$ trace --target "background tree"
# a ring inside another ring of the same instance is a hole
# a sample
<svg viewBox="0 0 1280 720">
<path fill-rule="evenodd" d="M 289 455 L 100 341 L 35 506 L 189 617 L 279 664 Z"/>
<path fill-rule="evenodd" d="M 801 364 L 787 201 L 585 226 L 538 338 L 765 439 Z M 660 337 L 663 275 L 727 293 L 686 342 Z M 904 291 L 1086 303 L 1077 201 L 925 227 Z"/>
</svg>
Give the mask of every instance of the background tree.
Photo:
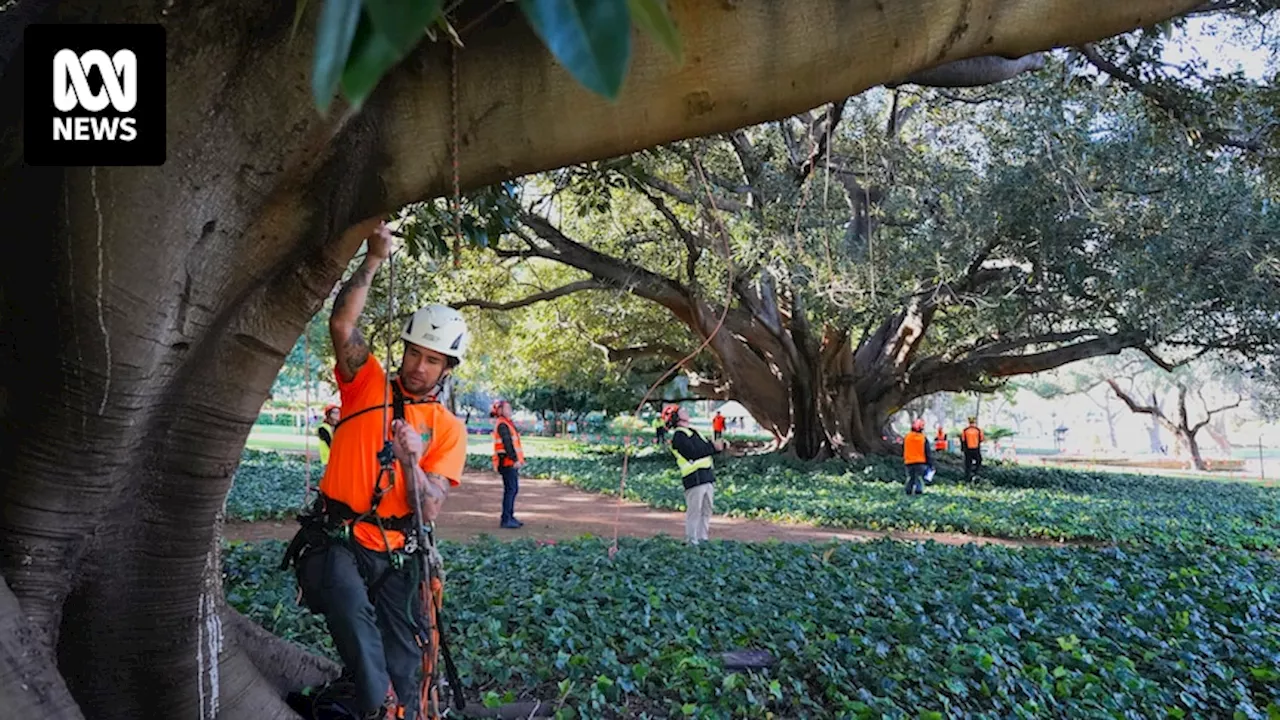
<svg viewBox="0 0 1280 720">
<path fill-rule="evenodd" d="M 19 231 L 27 255 L 0 269 L 0 576 L 0 706 L 14 716 L 32 718 L 127 718 L 162 716 L 266 720 L 289 716 L 281 695 L 333 669 L 264 634 L 224 607 L 217 542 L 222 507 L 247 434 L 288 352 L 331 290 L 374 220 L 408 203 L 448 194 L 455 184 L 466 191 L 513 177 L 787 116 L 950 61 L 982 55 L 1018 57 L 1056 45 L 1090 42 L 1194 8 L 1196 0 L 997 1 L 978 7 L 960 0 L 907 0 L 875 6 L 828 0 L 672 4 L 691 72 L 684 72 L 655 42 L 637 41 L 615 103 L 586 90 L 557 63 L 512 4 L 451 3 L 452 23 L 466 47 L 455 54 L 445 42 L 422 42 L 426 22 L 396 22 L 407 2 L 269 3 L 227 0 L 212 4 L 20 0 L 0 13 L 0 220 Z M 168 161 L 163 167 L 40 168 L 21 163 L 24 69 L 21 28 L 31 22 L 162 22 L 167 34 Z M 339 101 L 323 116 L 315 112 L 313 84 L 326 96 L 340 82 L 374 87 L 366 75 L 314 75 L 316 44 L 346 46 L 337 69 L 368 62 L 377 85 L 358 108 Z M 322 16 L 346 18 L 345 32 L 313 31 Z"/>
<path fill-rule="evenodd" d="M 692 387 L 708 397 L 739 399 L 791 451 L 803 457 L 887 451 L 883 438 L 888 420 L 912 401 L 940 392 L 989 392 L 1012 378 L 1134 348 L 1168 367 L 1208 350 L 1232 350 L 1245 359 L 1272 355 L 1280 345 L 1280 295 L 1268 262 L 1278 253 L 1269 184 L 1235 155 L 1188 145 L 1147 112 L 1145 99 L 1116 84 L 1050 59 L 1048 72 L 983 90 L 983 100 L 946 94 L 874 93 L 779 122 L 553 173 L 516 214 L 524 228 L 493 249 L 500 258 L 556 263 L 580 271 L 558 287 L 525 296 L 497 287 L 504 307 L 614 288 L 658 306 L 689 330 L 670 357 L 678 357 L 715 333 Z"/>
</svg>

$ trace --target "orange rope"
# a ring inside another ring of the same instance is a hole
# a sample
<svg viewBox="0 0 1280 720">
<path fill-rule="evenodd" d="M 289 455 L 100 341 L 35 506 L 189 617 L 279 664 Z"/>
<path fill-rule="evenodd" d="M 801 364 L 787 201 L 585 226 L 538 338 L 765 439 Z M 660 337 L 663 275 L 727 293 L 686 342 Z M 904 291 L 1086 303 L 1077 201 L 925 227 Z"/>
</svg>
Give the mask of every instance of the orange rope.
<svg viewBox="0 0 1280 720">
<path fill-rule="evenodd" d="M 716 325 L 696 349 L 674 364 L 649 387 L 634 413 L 638 417 L 654 391 L 684 364 L 692 359 L 711 343 L 722 327 L 731 305 L 734 279 L 734 270 L 727 232 L 719 218 L 719 211 L 713 196 L 710 192 L 708 182 L 699 159 L 695 154 L 693 160 L 703 188 L 713 211 L 713 215 L 724 249 L 724 258 L 727 266 L 726 295 L 721 314 Z M 611 560 L 618 551 L 618 543 L 621 507 L 623 503 L 631 444 L 631 437 L 629 433 L 625 439 L 623 462 L 613 527 L 613 539 L 608 551 L 608 555 Z"/>
</svg>

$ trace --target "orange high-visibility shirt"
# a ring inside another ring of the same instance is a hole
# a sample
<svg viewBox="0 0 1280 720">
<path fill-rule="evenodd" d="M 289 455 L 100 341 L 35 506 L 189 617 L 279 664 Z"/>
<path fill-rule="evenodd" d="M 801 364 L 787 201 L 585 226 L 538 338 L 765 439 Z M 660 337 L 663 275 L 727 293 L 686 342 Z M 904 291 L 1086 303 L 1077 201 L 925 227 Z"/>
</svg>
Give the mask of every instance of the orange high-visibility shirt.
<svg viewBox="0 0 1280 720">
<path fill-rule="evenodd" d="M 926 444 L 927 440 L 926 436 L 921 432 L 915 431 L 911 431 L 904 438 L 903 460 L 905 465 L 918 464 L 923 464 L 927 462 Z"/>
<path fill-rule="evenodd" d="M 498 429 L 505 424 L 510 432 L 512 445 L 516 454 L 516 458 L 503 457 L 501 467 L 511 467 L 518 463 L 523 463 L 525 459 L 523 453 L 520 436 L 511 420 L 504 417 L 495 418 L 492 436 L 494 441 L 492 458 L 494 469 L 498 470 L 500 466 L 500 456 L 505 456 L 505 449 Z"/>
<path fill-rule="evenodd" d="M 377 457 L 393 418 L 393 406 L 388 404 L 384 426 L 382 412 L 378 410 L 355 414 L 366 408 L 383 406 L 386 374 L 377 358 L 372 354 L 350 382 L 343 382 L 335 369 L 335 376 L 340 392 L 343 421 L 334 432 L 329 460 L 319 490 L 326 496 L 344 503 L 357 513 L 367 512 L 371 507 L 375 481 L 379 479 L 380 468 Z M 405 405 L 405 418 L 420 434 L 423 440 L 424 452 L 419 465 L 424 472 L 442 474 L 454 486 L 459 486 L 466 457 L 466 433 L 462 422 L 438 402 Z M 397 461 L 394 465 L 394 484 L 382 497 L 377 514 L 385 518 L 409 515 L 412 511 L 400 465 Z M 363 546 L 378 551 L 402 548 L 405 538 L 401 532 L 388 530 L 385 548 L 378 526 L 370 522 L 359 522 L 352 528 L 352 536 Z"/>
<path fill-rule="evenodd" d="M 971 425 L 962 432 L 963 446 L 969 449 L 977 449 L 985 438 L 982 430 L 975 426 Z"/>
</svg>

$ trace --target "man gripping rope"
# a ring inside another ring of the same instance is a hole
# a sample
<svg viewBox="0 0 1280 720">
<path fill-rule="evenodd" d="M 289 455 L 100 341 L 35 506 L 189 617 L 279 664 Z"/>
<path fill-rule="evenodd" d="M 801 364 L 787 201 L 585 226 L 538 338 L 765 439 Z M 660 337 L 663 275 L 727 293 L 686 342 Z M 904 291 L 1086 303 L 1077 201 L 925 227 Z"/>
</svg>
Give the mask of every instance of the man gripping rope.
<svg viewBox="0 0 1280 720">
<path fill-rule="evenodd" d="M 429 550 L 419 528 L 437 517 L 450 486 L 460 484 L 466 453 L 466 431 L 461 421 L 435 399 L 449 373 L 464 357 L 470 339 L 466 323 L 456 309 L 430 304 L 416 311 L 402 329 L 403 348 L 398 370 L 391 379 L 357 327 L 375 271 L 391 255 L 391 233 L 382 223 L 369 238 L 367 256 L 336 297 L 329 325 L 335 352 L 342 418 L 332 433 L 331 455 L 320 485 L 320 496 L 310 514 L 300 518 L 303 525 L 284 562 L 294 562 L 303 599 L 312 612 L 323 614 L 354 691 L 350 710 L 354 718 L 418 717 L 426 615 L 418 592 L 426 564 L 416 555 Z M 424 519 L 414 516 L 414 491 L 424 507 Z M 392 707 L 387 687 L 392 686 L 398 707 Z M 388 436 L 394 457 L 385 451 Z"/>
</svg>

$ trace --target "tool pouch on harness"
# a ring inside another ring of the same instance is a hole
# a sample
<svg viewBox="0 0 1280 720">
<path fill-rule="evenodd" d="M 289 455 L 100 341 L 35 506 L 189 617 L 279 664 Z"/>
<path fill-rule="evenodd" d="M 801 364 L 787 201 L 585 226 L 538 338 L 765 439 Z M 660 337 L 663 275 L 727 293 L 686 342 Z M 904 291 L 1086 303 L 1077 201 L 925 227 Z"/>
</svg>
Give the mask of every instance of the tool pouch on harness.
<svg viewBox="0 0 1280 720">
<path fill-rule="evenodd" d="M 311 553 L 326 548 L 333 540 L 330 534 L 331 526 L 323 509 L 324 497 L 319 497 L 307 512 L 298 515 L 297 519 L 301 527 L 287 546 L 280 565 L 280 570 L 287 570 L 291 567 L 297 567 L 302 558 Z"/>
</svg>

